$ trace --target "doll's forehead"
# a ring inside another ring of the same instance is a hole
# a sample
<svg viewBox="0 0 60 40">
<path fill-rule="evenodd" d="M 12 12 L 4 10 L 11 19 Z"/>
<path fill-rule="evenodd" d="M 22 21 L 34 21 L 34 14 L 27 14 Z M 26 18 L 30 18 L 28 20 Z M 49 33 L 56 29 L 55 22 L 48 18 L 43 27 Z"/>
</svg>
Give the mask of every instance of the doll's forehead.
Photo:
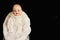
<svg viewBox="0 0 60 40">
<path fill-rule="evenodd" d="M 19 4 L 15 4 L 13 7 L 13 9 L 18 9 L 16 8 L 21 9 L 21 6 Z"/>
</svg>

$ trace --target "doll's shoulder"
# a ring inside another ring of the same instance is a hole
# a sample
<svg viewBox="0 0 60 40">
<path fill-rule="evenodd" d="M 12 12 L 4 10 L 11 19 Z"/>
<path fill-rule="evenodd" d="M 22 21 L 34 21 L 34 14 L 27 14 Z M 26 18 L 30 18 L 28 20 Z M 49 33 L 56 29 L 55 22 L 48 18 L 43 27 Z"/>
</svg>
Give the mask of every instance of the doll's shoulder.
<svg viewBox="0 0 60 40">
<path fill-rule="evenodd" d="M 23 13 L 23 19 L 29 21 L 30 21 L 30 19 L 28 15 L 24 12 Z"/>
<path fill-rule="evenodd" d="M 12 14 L 12 12 L 9 12 L 6 17 L 6 19 L 10 18 Z"/>
<path fill-rule="evenodd" d="M 13 13 L 14 12 L 9 12 L 7 16 L 11 16 Z"/>
<path fill-rule="evenodd" d="M 29 18 L 26 12 L 23 11 L 23 17 L 25 18 Z"/>
</svg>

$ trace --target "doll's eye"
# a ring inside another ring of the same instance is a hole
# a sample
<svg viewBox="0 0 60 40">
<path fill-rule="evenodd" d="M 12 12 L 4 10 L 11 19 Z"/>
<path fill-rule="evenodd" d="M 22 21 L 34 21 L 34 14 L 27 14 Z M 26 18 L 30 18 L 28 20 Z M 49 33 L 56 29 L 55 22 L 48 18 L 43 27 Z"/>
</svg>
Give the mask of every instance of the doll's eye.
<svg viewBox="0 0 60 40">
<path fill-rule="evenodd" d="M 18 12 L 20 11 L 19 9 Z"/>
</svg>

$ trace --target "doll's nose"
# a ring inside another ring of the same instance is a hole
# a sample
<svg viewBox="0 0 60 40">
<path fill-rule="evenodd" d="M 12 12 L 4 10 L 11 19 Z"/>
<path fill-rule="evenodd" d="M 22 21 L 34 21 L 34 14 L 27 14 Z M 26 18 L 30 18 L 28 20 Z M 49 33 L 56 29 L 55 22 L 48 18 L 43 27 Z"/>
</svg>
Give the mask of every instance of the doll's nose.
<svg viewBox="0 0 60 40">
<path fill-rule="evenodd" d="M 18 14 L 18 12 L 15 13 Z"/>
<path fill-rule="evenodd" d="M 18 14 L 17 12 L 16 14 Z"/>
</svg>

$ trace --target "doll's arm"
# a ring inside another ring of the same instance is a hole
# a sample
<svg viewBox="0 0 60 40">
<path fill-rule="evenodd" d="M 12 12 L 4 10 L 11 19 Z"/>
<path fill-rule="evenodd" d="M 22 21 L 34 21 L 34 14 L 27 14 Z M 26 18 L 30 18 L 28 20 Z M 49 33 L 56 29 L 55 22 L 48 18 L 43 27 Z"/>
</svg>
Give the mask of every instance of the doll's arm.
<svg viewBox="0 0 60 40">
<path fill-rule="evenodd" d="M 11 16 L 11 14 L 8 14 L 3 24 L 3 32 L 5 40 L 8 40 L 14 35 L 10 33 L 12 32 L 9 32 L 9 27 L 7 26 L 12 26 L 11 23 L 12 23 L 11 20 L 9 20 Z"/>
<path fill-rule="evenodd" d="M 4 37 L 6 40 L 8 32 L 7 26 L 7 22 L 10 16 L 10 15 L 9 13 L 5 19 L 4 23 L 3 24 L 3 31 Z"/>
<path fill-rule="evenodd" d="M 26 39 L 29 35 L 31 31 L 30 22 L 30 20 L 26 14 L 24 16 L 24 20 L 23 18 L 24 22 L 23 25 L 24 23 L 22 30 L 22 34 L 21 32 L 20 39 L 22 40 Z"/>
</svg>

